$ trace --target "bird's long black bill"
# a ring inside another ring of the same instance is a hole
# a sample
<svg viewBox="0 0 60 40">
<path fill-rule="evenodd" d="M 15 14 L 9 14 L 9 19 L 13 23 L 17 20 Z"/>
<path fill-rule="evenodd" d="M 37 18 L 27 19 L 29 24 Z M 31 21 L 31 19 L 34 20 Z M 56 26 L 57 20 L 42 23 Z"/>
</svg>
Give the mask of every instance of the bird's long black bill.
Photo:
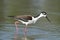
<svg viewBox="0 0 60 40">
<path fill-rule="evenodd" d="M 47 16 L 46 15 L 46 19 L 50 22 L 51 22 Z"/>
</svg>

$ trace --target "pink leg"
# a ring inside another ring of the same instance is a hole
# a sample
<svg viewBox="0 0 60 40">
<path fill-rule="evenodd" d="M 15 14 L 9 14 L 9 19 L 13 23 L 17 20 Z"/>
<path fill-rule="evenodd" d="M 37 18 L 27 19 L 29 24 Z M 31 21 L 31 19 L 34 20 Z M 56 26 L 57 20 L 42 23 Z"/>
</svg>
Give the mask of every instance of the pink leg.
<svg viewBox="0 0 60 40">
<path fill-rule="evenodd" d="M 14 40 L 17 40 L 18 32 L 18 25 L 17 27 L 18 21 L 15 22 L 16 30 L 14 37 Z"/>
<path fill-rule="evenodd" d="M 16 23 L 15 22 L 16 30 L 17 34 L 18 32 L 18 27 Z"/>
<path fill-rule="evenodd" d="M 27 26 L 25 26 L 24 31 L 24 40 L 26 40 L 27 36 Z"/>
</svg>

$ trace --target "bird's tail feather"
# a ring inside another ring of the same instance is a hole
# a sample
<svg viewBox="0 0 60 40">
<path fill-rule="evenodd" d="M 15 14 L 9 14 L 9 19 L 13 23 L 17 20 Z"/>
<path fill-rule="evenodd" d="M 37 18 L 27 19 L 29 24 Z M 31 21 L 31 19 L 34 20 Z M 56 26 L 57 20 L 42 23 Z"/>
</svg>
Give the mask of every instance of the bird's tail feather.
<svg viewBox="0 0 60 40">
<path fill-rule="evenodd" d="M 7 16 L 13 18 L 16 16 Z"/>
</svg>

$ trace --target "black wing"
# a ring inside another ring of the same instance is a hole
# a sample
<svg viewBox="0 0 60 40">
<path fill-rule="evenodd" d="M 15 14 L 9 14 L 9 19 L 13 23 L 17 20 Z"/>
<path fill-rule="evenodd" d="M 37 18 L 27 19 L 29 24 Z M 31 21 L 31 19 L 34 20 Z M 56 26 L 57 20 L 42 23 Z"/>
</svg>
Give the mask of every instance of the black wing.
<svg viewBox="0 0 60 40">
<path fill-rule="evenodd" d="M 21 20 L 27 22 L 29 21 L 23 18 L 16 18 L 16 20 Z"/>
<path fill-rule="evenodd" d="M 32 20 L 32 16 L 30 16 L 24 15 L 26 16 L 22 16 L 16 17 L 16 20 L 21 20 L 27 22 L 29 21 L 27 20 Z"/>
</svg>

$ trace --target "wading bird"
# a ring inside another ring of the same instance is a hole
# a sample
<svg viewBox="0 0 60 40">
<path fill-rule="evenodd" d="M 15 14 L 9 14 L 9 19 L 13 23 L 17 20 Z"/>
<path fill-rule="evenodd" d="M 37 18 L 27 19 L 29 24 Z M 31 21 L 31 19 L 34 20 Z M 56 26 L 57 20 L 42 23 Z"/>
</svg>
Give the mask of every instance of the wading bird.
<svg viewBox="0 0 60 40">
<path fill-rule="evenodd" d="M 44 17 L 50 22 L 50 21 L 47 16 L 47 13 L 44 11 L 41 12 L 41 13 L 36 16 L 26 15 L 13 16 L 9 16 L 9 17 L 13 17 L 16 21 L 15 22 L 16 29 L 18 32 L 18 29 L 17 24 L 21 22 L 23 24 L 25 24 L 24 31 L 24 36 L 26 36 L 27 28 L 28 24 L 32 24 L 36 23 L 36 22 L 39 18 Z"/>
</svg>

